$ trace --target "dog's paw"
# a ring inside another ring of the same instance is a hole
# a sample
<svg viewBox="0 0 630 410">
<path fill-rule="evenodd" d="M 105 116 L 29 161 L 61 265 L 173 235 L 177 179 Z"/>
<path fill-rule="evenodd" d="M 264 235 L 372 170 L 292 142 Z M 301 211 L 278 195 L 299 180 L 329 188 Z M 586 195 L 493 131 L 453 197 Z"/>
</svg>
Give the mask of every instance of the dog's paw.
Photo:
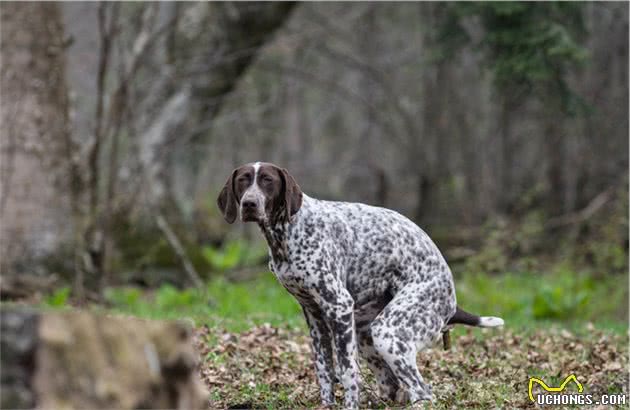
<svg viewBox="0 0 630 410">
<path fill-rule="evenodd" d="M 407 390 L 401 387 L 402 388 L 399 388 L 395 395 L 395 402 L 402 405 L 405 405 L 409 403 L 410 398 L 409 394 Z"/>
<path fill-rule="evenodd" d="M 433 396 L 431 386 L 427 385 L 414 397 L 412 397 L 407 390 L 403 388 L 398 389 L 397 394 L 396 392 L 395 402 L 402 405 L 415 404 L 422 405 L 427 402 L 435 403 L 435 397 Z"/>
</svg>

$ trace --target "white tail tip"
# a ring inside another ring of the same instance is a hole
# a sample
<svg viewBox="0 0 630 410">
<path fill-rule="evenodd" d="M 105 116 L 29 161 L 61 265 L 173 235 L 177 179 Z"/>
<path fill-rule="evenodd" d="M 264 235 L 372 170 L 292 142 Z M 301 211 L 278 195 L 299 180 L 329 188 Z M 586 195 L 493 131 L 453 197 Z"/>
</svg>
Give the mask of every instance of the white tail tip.
<svg viewBox="0 0 630 410">
<path fill-rule="evenodd" d="M 500 318 L 496 317 L 484 316 L 485 317 L 480 317 L 479 327 L 496 327 L 503 326 L 504 324 L 504 320 Z"/>
</svg>

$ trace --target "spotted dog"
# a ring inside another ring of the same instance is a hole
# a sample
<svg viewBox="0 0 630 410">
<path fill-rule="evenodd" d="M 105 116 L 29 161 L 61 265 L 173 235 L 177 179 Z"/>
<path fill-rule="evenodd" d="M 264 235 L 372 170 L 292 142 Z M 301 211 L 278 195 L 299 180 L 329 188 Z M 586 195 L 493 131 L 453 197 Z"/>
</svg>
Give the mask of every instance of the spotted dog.
<svg viewBox="0 0 630 410">
<path fill-rule="evenodd" d="M 359 354 L 375 375 L 382 399 L 409 402 L 432 399 L 431 387 L 423 379 L 416 365 L 416 353 L 436 342 L 455 323 L 486 327 L 502 326 L 503 320 L 496 317 L 480 317 L 464 311 L 457 307 L 452 274 L 444 258 L 427 234 L 407 218 L 392 210 L 362 204 L 319 200 L 305 195 L 288 171 L 270 163 L 258 162 L 241 166 L 232 172 L 218 198 L 218 206 L 229 224 L 233 223 L 239 214 L 242 222 L 257 222 L 268 244 L 271 269 L 279 281 L 301 304 L 310 331 L 316 371 L 320 386 L 322 403 L 326 406 L 334 405 L 334 383 L 340 381 L 344 389 L 344 408 L 358 408 L 360 377 L 357 360 Z"/>
</svg>

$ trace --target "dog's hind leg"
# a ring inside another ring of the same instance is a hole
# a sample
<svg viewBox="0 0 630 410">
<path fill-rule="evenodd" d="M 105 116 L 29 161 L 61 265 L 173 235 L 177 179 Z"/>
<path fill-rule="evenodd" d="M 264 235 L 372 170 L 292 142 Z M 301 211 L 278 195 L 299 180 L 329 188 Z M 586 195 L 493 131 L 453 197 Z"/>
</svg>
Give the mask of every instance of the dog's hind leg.
<svg viewBox="0 0 630 410">
<path fill-rule="evenodd" d="M 395 400 L 396 394 L 399 389 L 398 380 L 385 361 L 375 348 L 370 329 L 369 324 L 357 329 L 357 334 L 359 346 L 359 355 L 367 362 L 368 366 L 374 375 L 378 386 L 378 392 L 381 399 L 386 400 Z"/>
<path fill-rule="evenodd" d="M 421 289 L 411 288 L 401 290 L 377 317 L 371 325 L 372 335 L 375 349 L 388 365 L 398 380 L 399 385 L 408 396 L 409 402 L 414 403 L 420 400 L 432 400 L 432 391 L 430 385 L 425 382 L 417 368 L 416 359 L 418 352 L 432 345 L 439 339 L 446 320 L 435 312 L 430 302 L 432 298 L 431 291 L 427 286 Z"/>
</svg>

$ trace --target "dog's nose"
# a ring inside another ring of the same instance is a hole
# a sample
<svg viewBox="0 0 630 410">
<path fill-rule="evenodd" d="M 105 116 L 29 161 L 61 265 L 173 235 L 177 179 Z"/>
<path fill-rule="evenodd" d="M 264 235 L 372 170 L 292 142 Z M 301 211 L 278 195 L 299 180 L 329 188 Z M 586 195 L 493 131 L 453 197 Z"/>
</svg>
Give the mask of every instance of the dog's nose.
<svg viewBox="0 0 630 410">
<path fill-rule="evenodd" d="M 243 201 L 242 206 L 245 209 L 252 209 L 256 208 L 256 204 L 255 202 L 250 200 L 245 200 L 247 201 Z"/>
</svg>

